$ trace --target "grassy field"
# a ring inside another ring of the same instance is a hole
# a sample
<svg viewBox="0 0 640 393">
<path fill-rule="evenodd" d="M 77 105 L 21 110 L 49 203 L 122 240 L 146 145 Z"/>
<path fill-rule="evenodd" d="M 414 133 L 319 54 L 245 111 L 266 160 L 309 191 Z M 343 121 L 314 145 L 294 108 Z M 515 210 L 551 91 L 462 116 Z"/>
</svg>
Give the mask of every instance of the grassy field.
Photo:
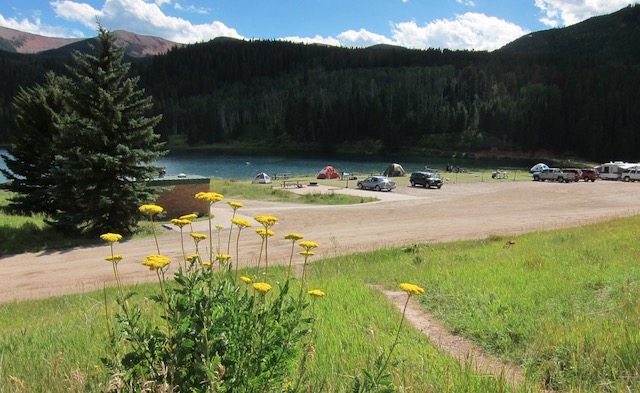
<svg viewBox="0 0 640 393">
<path fill-rule="evenodd" d="M 315 261 L 308 269 L 309 287 L 322 289 L 327 295 L 312 304 L 317 319 L 312 356 L 308 364 L 308 376 L 304 392 L 349 392 L 355 376 L 372 369 L 374 360 L 391 347 L 402 315 L 381 293 L 371 288 L 372 283 L 395 290 L 400 282 L 413 282 L 426 289 L 426 293 L 417 299 L 452 331 L 469 338 L 500 358 L 523 367 L 529 385 L 514 390 L 498 378 L 478 374 L 435 347 L 422 335 L 405 324 L 402 328 L 390 371 L 398 392 L 494 392 L 535 391 L 540 388 L 563 392 L 623 392 L 640 391 L 640 267 L 637 262 L 640 246 L 635 240 L 640 234 L 640 216 L 572 229 L 534 233 L 507 239 L 496 235 L 484 240 L 439 244 L 424 244 L 405 249 L 396 248 Z M 37 392 L 104 391 L 110 378 L 100 360 L 108 352 L 104 293 L 94 293 L 0 305 L 0 392 Z M 157 285 L 134 286 L 136 297 L 142 304 L 158 290 Z M 283 267 L 270 270 L 274 283 L 283 278 Z M 114 299 L 114 292 L 109 288 L 105 298 Z M 515 241 L 512 246 L 504 247 L 506 240 Z"/>
</svg>

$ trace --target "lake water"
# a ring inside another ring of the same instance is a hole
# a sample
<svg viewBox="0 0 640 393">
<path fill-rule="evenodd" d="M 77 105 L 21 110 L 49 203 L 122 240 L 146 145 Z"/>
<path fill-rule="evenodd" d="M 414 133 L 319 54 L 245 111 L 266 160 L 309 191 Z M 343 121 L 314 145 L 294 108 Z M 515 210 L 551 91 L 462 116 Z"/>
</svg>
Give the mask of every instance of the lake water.
<svg viewBox="0 0 640 393">
<path fill-rule="evenodd" d="M 465 168 L 489 168 L 508 167 L 529 168 L 523 163 L 514 163 L 463 160 L 426 159 L 422 162 L 405 162 L 397 158 L 386 160 L 379 159 L 373 160 L 365 158 L 361 160 L 354 160 L 314 158 L 298 158 L 266 156 L 230 155 L 199 151 L 174 153 L 157 160 L 158 166 L 166 167 L 166 175 L 177 175 L 181 173 L 189 175 L 199 175 L 207 177 L 244 180 L 254 178 L 257 173 L 264 172 L 270 175 L 288 173 L 292 176 L 305 176 L 316 175 L 325 165 L 331 165 L 339 172 L 344 172 L 361 175 L 374 173 L 379 174 L 392 162 L 397 162 L 402 165 L 406 172 L 421 170 L 426 166 L 443 171 L 447 163 Z M 0 168 L 6 168 L 4 161 L 0 159 Z M 0 182 L 4 182 L 6 178 L 0 174 Z M 6 150 L 0 149 L 0 153 L 6 154 Z"/>
</svg>

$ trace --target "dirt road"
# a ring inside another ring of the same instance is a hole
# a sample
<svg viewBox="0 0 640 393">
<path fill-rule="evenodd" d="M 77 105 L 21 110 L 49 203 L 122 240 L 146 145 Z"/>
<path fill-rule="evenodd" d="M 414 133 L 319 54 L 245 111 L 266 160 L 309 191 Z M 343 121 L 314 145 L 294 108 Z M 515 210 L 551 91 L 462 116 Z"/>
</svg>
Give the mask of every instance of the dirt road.
<svg viewBox="0 0 640 393">
<path fill-rule="evenodd" d="M 486 237 L 491 234 L 514 235 L 530 231 L 575 226 L 621 216 L 636 214 L 640 211 L 640 185 L 618 182 L 575 183 L 571 184 L 503 181 L 499 182 L 447 184 L 440 190 L 408 187 L 400 187 L 390 193 L 331 188 L 323 186 L 300 188 L 294 192 L 337 192 L 380 197 L 380 202 L 338 206 L 318 206 L 250 201 L 244 201 L 244 207 L 238 210 L 238 216 L 252 220 L 255 215 L 266 214 L 277 216 L 280 220 L 274 228 L 276 235 L 268 241 L 269 264 L 288 263 L 291 243 L 283 238 L 288 232 L 296 232 L 320 245 L 314 258 L 421 242 L 439 242 Z M 114 282 L 111 265 L 103 259 L 110 253 L 107 244 L 95 247 L 18 255 L 0 258 L 0 302 L 40 298 L 99 289 Z M 115 245 L 115 252 L 126 256 L 118 266 L 124 282 L 130 283 L 156 280 L 156 275 L 139 264 L 147 254 L 156 253 L 153 238 L 122 242 Z M 240 265 L 255 264 L 260 248 L 260 239 L 250 227 L 240 233 Z M 160 252 L 172 258 L 175 266 L 182 256 L 180 244 L 180 232 L 177 228 L 172 230 L 161 229 Z M 232 209 L 224 202 L 215 203 L 213 224 L 220 224 L 228 228 Z M 223 229 L 220 235 L 222 252 L 227 253 L 228 229 Z M 208 221 L 194 223 L 196 232 L 208 233 Z M 235 258 L 235 241 L 237 230 L 233 231 L 230 254 Z M 186 235 L 187 255 L 193 252 L 191 239 Z M 214 249 L 218 239 L 214 236 Z"/>
</svg>

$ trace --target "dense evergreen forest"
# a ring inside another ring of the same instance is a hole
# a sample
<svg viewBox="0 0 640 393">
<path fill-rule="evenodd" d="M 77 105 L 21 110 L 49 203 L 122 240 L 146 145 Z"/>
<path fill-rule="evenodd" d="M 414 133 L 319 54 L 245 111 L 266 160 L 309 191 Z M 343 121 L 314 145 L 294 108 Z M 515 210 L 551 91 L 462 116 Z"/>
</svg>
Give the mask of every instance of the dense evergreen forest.
<svg viewBox="0 0 640 393">
<path fill-rule="evenodd" d="M 591 19 L 573 27 L 535 33 L 494 52 L 415 50 L 387 46 L 353 49 L 272 41 L 243 41 L 221 39 L 174 49 L 164 55 L 131 60 L 133 73 L 141 76 L 140 85 L 155 98 L 155 110 L 164 116 L 156 130 L 165 140 L 182 141 L 191 146 L 217 143 L 240 142 L 270 148 L 278 146 L 312 147 L 325 153 L 348 150 L 370 153 L 415 153 L 441 151 L 472 151 L 494 149 L 521 152 L 549 151 L 554 154 L 598 161 L 640 159 L 640 103 L 638 89 L 640 85 L 640 56 L 636 38 L 640 33 L 640 6 L 635 5 L 610 15 Z M 18 88 L 40 82 L 48 69 L 64 72 L 65 56 L 23 55 L 0 51 L 0 144 L 9 142 L 13 125 L 11 101 Z"/>
</svg>

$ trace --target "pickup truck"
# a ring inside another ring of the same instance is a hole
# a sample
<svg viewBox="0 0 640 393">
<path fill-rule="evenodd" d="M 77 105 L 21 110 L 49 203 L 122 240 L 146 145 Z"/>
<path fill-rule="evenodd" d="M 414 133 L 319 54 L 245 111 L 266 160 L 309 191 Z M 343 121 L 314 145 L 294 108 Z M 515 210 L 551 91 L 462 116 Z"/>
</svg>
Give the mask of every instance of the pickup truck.
<svg viewBox="0 0 640 393">
<path fill-rule="evenodd" d="M 548 180 L 568 183 L 577 181 L 576 178 L 576 174 L 572 172 L 566 172 L 559 168 L 548 168 L 538 172 L 534 172 L 532 175 L 534 181 L 544 181 Z"/>
</svg>

